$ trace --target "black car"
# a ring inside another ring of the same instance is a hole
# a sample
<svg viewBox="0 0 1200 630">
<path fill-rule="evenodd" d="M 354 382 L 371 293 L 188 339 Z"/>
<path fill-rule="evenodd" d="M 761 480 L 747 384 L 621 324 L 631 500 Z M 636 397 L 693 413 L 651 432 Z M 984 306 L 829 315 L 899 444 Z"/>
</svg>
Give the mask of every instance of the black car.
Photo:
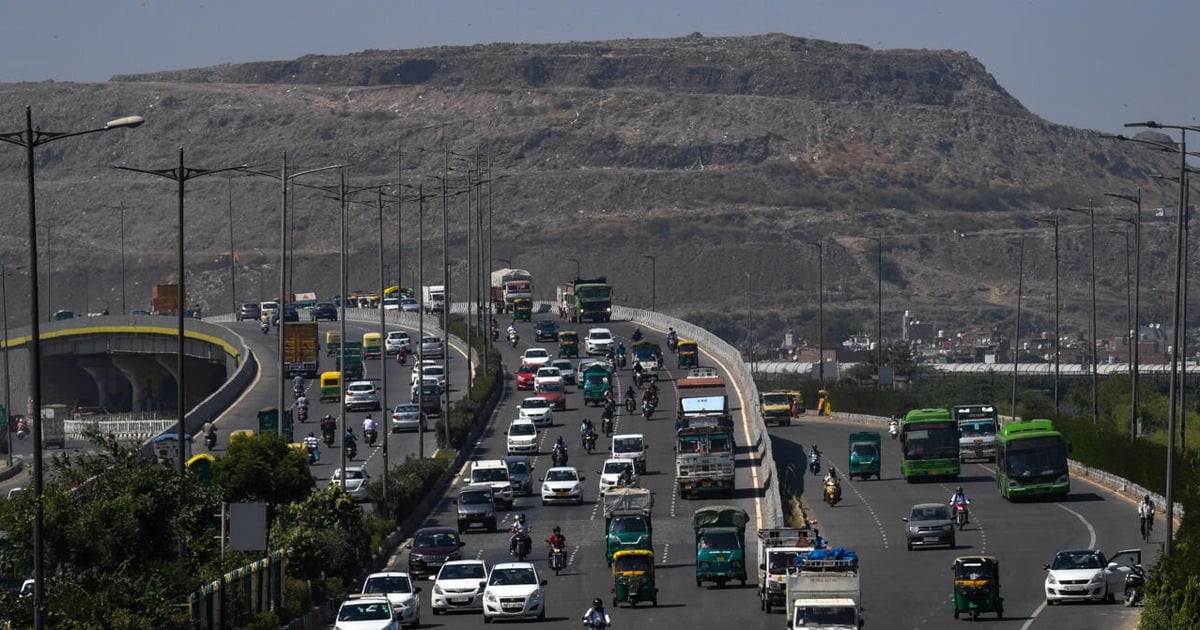
<svg viewBox="0 0 1200 630">
<path fill-rule="evenodd" d="M 558 336 L 559 328 L 558 324 L 552 320 L 538 320 L 535 326 L 535 337 L 537 341 L 556 341 Z"/>
<path fill-rule="evenodd" d="M 283 318 L 283 322 L 299 322 L 299 315 L 297 310 L 294 306 L 288 305 L 284 307 Z"/>
<path fill-rule="evenodd" d="M 332 321 L 337 321 L 338 317 L 337 308 L 331 303 L 326 302 L 324 303 L 318 303 L 311 309 L 310 316 L 311 321 L 319 321 L 323 320 Z"/>
</svg>

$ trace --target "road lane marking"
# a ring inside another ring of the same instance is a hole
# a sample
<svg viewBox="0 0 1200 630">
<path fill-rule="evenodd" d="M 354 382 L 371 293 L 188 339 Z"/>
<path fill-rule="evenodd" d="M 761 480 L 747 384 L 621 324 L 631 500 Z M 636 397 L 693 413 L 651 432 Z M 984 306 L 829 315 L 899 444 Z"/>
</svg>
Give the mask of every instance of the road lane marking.
<svg viewBox="0 0 1200 630">
<path fill-rule="evenodd" d="M 877 512 L 870 503 L 859 491 L 853 481 L 847 478 L 846 481 L 850 488 L 869 512 L 879 531 L 883 544 L 884 549 L 889 549 L 889 543 L 886 530 Z"/>
</svg>

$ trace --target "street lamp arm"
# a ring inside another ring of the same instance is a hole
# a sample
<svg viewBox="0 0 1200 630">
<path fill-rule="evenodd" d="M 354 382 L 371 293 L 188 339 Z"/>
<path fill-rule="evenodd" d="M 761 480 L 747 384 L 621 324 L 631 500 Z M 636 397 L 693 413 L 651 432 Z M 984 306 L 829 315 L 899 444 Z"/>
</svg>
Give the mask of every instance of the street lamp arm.
<svg viewBox="0 0 1200 630">
<path fill-rule="evenodd" d="M 154 175 L 178 181 L 182 180 L 186 181 L 194 178 L 223 172 L 243 170 L 246 165 L 216 169 L 182 168 L 178 167 L 166 169 L 143 169 L 120 165 L 111 165 L 115 169 Z"/>
<path fill-rule="evenodd" d="M 1103 193 L 1104 196 L 1120 199 L 1126 200 L 1135 203 L 1140 203 L 1140 196 L 1118 193 Z"/>
<path fill-rule="evenodd" d="M 345 163 L 326 166 L 293 173 L 287 173 L 288 180 L 313 173 L 349 167 L 353 163 Z M 248 165 L 244 165 L 241 167 L 234 169 L 245 173 L 267 177 L 278 180 L 283 180 L 282 174 L 259 170 L 255 167 Z"/>
<path fill-rule="evenodd" d="M 1165 124 L 1151 120 L 1149 121 L 1125 123 L 1123 127 L 1131 128 L 1172 129 L 1181 130 L 1200 131 L 1200 127 L 1194 126 Z"/>
<path fill-rule="evenodd" d="M 141 125 L 145 120 L 140 116 L 126 116 L 108 122 L 102 127 L 82 131 L 66 132 L 52 132 L 35 129 L 0 134 L 0 141 L 21 146 L 36 147 L 59 139 L 84 135 L 120 128 L 133 128 Z M 27 135 L 32 135 L 32 144 L 28 140 Z"/>
</svg>

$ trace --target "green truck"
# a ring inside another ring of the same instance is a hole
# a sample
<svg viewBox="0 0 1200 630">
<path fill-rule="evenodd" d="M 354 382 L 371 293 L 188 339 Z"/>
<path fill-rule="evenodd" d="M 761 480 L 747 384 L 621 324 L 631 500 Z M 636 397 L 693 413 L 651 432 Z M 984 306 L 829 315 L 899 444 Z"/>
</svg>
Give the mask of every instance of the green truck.
<svg viewBox="0 0 1200 630">
<path fill-rule="evenodd" d="M 343 379 L 347 382 L 360 379 L 364 377 L 363 360 L 363 350 L 361 342 L 346 342 L 334 347 L 334 367 L 340 367 L 343 374 Z"/>
<path fill-rule="evenodd" d="M 559 314 L 575 323 L 584 321 L 601 322 L 610 322 L 612 311 L 612 287 L 607 282 L 606 276 L 592 279 L 578 279 L 558 286 L 557 291 Z"/>
<path fill-rule="evenodd" d="M 864 480 L 868 479 L 873 475 L 879 480 L 881 472 L 881 434 L 877 432 L 858 432 L 850 434 L 848 439 L 849 455 L 848 475 L 851 480 L 857 476 Z"/>
<path fill-rule="evenodd" d="M 744 586 L 747 580 L 745 545 L 745 529 L 750 516 L 740 508 L 728 505 L 719 505 L 699 509 L 693 515 L 692 519 L 696 548 L 696 585 L 701 587 L 704 582 L 714 582 L 720 587 L 732 580 L 738 580 Z"/>
<path fill-rule="evenodd" d="M 638 549 L 653 550 L 651 512 L 653 504 L 653 496 L 649 490 L 635 487 L 617 487 L 607 491 L 603 496 L 606 538 L 606 562 L 611 566 L 614 554 L 619 551 Z"/>
</svg>

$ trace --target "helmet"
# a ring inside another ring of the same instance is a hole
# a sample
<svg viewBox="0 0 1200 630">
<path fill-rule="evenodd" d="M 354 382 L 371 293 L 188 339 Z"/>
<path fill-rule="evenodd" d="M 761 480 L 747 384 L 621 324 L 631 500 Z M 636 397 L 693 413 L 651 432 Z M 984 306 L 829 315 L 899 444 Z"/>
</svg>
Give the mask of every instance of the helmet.
<svg viewBox="0 0 1200 630">
<path fill-rule="evenodd" d="M 308 435 L 308 437 L 315 437 L 315 436 L 313 432 L 310 432 Z"/>
<path fill-rule="evenodd" d="M 559 526 L 555 526 L 553 529 L 553 533 L 557 534 L 561 533 L 561 529 Z"/>
<path fill-rule="evenodd" d="M 1150 502 L 1151 500 L 1151 496 L 1148 494 L 1146 494 L 1144 498 L 1145 503 L 1146 502 Z"/>
<path fill-rule="evenodd" d="M 962 494 L 963 492 L 963 488 L 960 486 L 958 486 L 956 490 L 957 495 L 958 494 Z"/>
<path fill-rule="evenodd" d="M 592 603 L 592 606 L 596 608 L 603 608 L 603 601 L 599 598 L 595 598 Z"/>
<path fill-rule="evenodd" d="M 516 518 L 517 521 L 522 523 L 525 522 L 525 515 L 523 514 L 518 514 Z"/>
</svg>

